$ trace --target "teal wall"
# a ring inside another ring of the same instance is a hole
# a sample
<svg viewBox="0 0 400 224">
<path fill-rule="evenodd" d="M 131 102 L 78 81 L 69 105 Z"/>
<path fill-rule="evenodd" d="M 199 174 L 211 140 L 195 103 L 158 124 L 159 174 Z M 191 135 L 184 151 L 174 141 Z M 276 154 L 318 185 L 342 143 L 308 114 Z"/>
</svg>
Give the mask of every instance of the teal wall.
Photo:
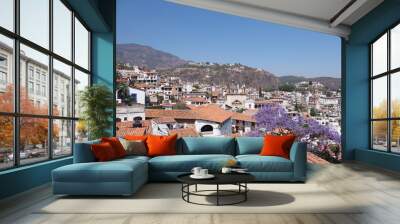
<svg viewBox="0 0 400 224">
<path fill-rule="evenodd" d="M 348 160 L 355 160 L 360 161 L 385 168 L 395 170 L 399 170 L 400 164 L 399 156 L 373 151 L 369 149 L 369 128 L 370 130 L 369 118 L 369 43 L 390 27 L 400 21 L 400 0 L 386 0 L 352 26 L 351 35 L 347 41 L 342 38 L 342 43 L 344 52 L 342 60 L 342 65 L 345 69 L 343 75 L 343 85 L 344 89 L 343 96 L 343 148 L 344 158 Z"/>
<path fill-rule="evenodd" d="M 22 167 L 10 170 L 2 171 L 0 174 L 0 182 L 1 186 L 0 195 L 0 199 L 22 192 L 41 185 L 48 183 L 51 179 L 51 171 L 56 168 L 62 166 L 67 165 L 72 163 L 72 157 L 57 160 L 49 161 L 42 163 Z"/>
<path fill-rule="evenodd" d="M 115 48 L 115 0 L 66 0 L 80 16 L 92 31 L 92 50 L 91 54 L 92 58 L 92 79 L 93 83 L 102 83 L 106 85 L 114 91 L 115 67 Z M 16 194 L 47 183 L 51 181 L 51 171 L 56 168 L 62 166 L 72 163 L 72 157 L 62 159 L 54 160 L 0 172 L 0 199 Z M 114 127 L 110 127 L 110 132 L 115 132 Z M 110 118 L 114 120 L 114 117 Z"/>
</svg>

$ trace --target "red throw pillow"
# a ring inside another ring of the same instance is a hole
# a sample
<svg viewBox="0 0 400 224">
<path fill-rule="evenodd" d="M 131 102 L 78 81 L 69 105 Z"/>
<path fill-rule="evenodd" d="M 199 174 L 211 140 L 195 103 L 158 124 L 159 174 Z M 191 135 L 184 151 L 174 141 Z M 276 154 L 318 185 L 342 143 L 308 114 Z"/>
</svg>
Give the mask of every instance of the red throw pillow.
<svg viewBox="0 0 400 224">
<path fill-rule="evenodd" d="M 123 137 L 125 138 L 124 139 L 133 141 L 138 140 L 142 141 L 146 141 L 147 137 L 148 136 L 141 136 L 131 135 L 127 135 Z"/>
<path fill-rule="evenodd" d="M 175 155 L 176 153 L 176 146 L 177 134 L 170 136 L 154 136 L 152 135 L 148 136 L 146 141 L 148 149 L 148 156 L 152 157 L 166 155 Z"/>
<path fill-rule="evenodd" d="M 290 150 L 292 145 L 295 140 L 296 136 L 292 135 L 280 136 L 270 135 L 266 135 L 264 138 L 264 143 L 260 155 L 265 156 L 278 156 L 283 157 L 289 159 L 290 157 Z"/>
<path fill-rule="evenodd" d="M 126 155 L 126 151 L 123 146 L 120 142 L 118 138 L 116 137 L 103 137 L 101 140 L 101 142 L 109 142 L 112 147 L 114 151 L 117 158 L 125 157 Z"/>
<path fill-rule="evenodd" d="M 107 142 L 103 142 L 98 144 L 93 144 L 91 145 L 91 149 L 97 161 L 103 162 L 104 161 L 108 161 L 116 159 L 117 157 L 115 154 L 115 152 L 111 144 Z"/>
</svg>

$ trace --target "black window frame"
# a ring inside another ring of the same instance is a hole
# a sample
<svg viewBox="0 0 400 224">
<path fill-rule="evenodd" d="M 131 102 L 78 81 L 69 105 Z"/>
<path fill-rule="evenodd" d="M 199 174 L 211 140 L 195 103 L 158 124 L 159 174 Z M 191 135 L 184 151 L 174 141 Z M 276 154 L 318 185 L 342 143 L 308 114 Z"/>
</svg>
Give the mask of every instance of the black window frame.
<svg viewBox="0 0 400 224">
<path fill-rule="evenodd" d="M 91 55 L 92 45 L 91 41 L 92 35 L 92 31 L 89 27 L 79 15 L 65 0 L 58 0 L 71 11 L 71 18 L 70 20 L 72 28 L 71 33 L 71 59 L 67 59 L 53 51 L 53 0 L 48 0 L 49 4 L 49 42 L 48 49 L 39 45 L 20 35 L 20 0 L 13 0 L 14 19 L 13 32 L 0 26 L 0 35 L 9 38 L 13 40 L 13 65 L 11 74 L 14 79 L 14 87 L 13 112 L 0 112 L 0 116 L 9 117 L 13 118 L 13 166 L 0 168 L 0 172 L 17 168 L 45 162 L 53 160 L 57 160 L 68 157 L 73 156 L 75 139 L 75 135 L 76 121 L 80 120 L 75 115 L 75 71 L 76 69 L 88 75 L 89 79 L 89 86 L 92 85 L 92 59 Z M 20 43 L 48 56 L 49 60 L 48 65 L 48 84 L 47 88 L 48 92 L 48 111 L 47 115 L 20 113 Z M 42 118 L 47 119 L 48 125 L 48 134 L 47 139 L 48 143 L 48 157 L 40 161 L 25 164 L 21 164 L 20 159 L 20 119 L 25 117 L 30 118 Z M 71 66 L 71 85 L 72 91 L 71 107 L 72 112 L 70 116 L 59 116 L 53 115 L 53 58 L 67 65 Z M 62 120 L 71 121 L 72 126 L 71 141 L 71 154 L 54 157 L 52 132 L 53 134 L 53 122 L 57 120 Z M 75 63 L 75 17 L 83 25 L 88 32 L 88 63 L 89 61 L 88 70 Z"/>
<path fill-rule="evenodd" d="M 379 35 L 368 44 L 369 48 L 369 145 L 369 149 L 374 151 L 385 152 L 393 154 L 400 154 L 400 152 L 392 152 L 392 138 L 391 134 L 392 128 L 392 121 L 400 121 L 400 117 L 392 117 L 391 104 L 391 82 L 392 76 L 400 71 L 400 67 L 391 69 L 391 32 L 395 27 L 400 26 L 400 20 L 393 24 L 382 33 Z M 373 81 L 377 79 L 382 77 L 386 77 L 387 93 L 387 114 L 386 118 L 373 118 Z M 373 75 L 373 44 L 382 37 L 385 35 L 387 35 L 387 68 L 385 72 L 379 74 Z M 386 150 L 381 150 L 374 148 L 373 127 L 373 123 L 378 121 L 386 121 L 387 129 Z"/>
</svg>

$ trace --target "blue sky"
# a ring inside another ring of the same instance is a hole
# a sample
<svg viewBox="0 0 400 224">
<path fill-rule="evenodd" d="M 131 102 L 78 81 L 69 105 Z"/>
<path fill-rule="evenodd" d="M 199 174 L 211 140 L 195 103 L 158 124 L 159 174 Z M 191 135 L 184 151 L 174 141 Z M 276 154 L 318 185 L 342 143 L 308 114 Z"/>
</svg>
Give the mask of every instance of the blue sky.
<svg viewBox="0 0 400 224">
<path fill-rule="evenodd" d="M 308 77 L 323 76 L 340 77 L 340 62 L 341 56 L 340 38 L 333 36 L 305 30 L 211 11 L 180 5 L 159 0 L 117 0 L 117 43 L 135 43 L 150 46 L 156 49 L 171 53 L 183 59 L 200 62 L 235 63 L 241 63 L 253 67 L 262 68 L 279 76 L 286 75 L 300 75 Z"/>
</svg>

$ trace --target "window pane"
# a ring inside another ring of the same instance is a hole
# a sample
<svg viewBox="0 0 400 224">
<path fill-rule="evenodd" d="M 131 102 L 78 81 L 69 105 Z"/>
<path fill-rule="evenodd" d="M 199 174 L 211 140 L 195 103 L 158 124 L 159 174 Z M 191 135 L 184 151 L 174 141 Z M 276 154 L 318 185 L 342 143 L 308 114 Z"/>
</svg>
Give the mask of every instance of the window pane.
<svg viewBox="0 0 400 224">
<path fill-rule="evenodd" d="M 400 24 L 391 30 L 391 69 L 394 69 L 400 67 Z"/>
<path fill-rule="evenodd" d="M 54 59 L 53 62 L 53 92 L 52 90 L 53 98 L 53 114 L 57 116 L 72 117 L 72 76 L 71 74 L 72 70 L 71 66 L 65 64 L 59 61 Z"/>
<path fill-rule="evenodd" d="M 14 11 L 13 0 L 1 0 L 0 3 L 0 26 L 9 30 L 12 31 L 14 30 L 13 26 L 14 22 L 13 24 Z"/>
<path fill-rule="evenodd" d="M 52 134 L 53 142 L 53 156 L 55 157 L 59 157 L 72 154 L 72 121 L 70 120 L 53 120 L 53 136 Z"/>
<path fill-rule="evenodd" d="M 400 87 L 399 89 L 400 83 L 400 72 L 396 73 L 391 75 L 391 116 L 400 118 Z"/>
<path fill-rule="evenodd" d="M 372 124 L 372 133 L 373 149 L 387 151 L 387 121 L 373 121 Z"/>
<path fill-rule="evenodd" d="M 393 152 L 400 153 L 400 120 L 393 120 L 395 121 L 391 121 L 391 143 L 392 141 L 391 150 Z"/>
<path fill-rule="evenodd" d="M 13 63 L 13 40 L 2 35 L 0 35 L 0 112 L 13 112 L 14 102 L 14 86 Z"/>
<path fill-rule="evenodd" d="M 89 69 L 89 33 L 86 29 L 80 22 L 76 17 L 75 19 L 75 63 L 86 69 Z"/>
<path fill-rule="evenodd" d="M 385 34 L 375 42 L 372 46 L 373 50 L 372 54 L 373 54 L 372 58 L 373 62 L 372 66 L 373 70 L 373 76 L 380 74 L 387 71 L 387 34 Z"/>
<path fill-rule="evenodd" d="M 49 0 L 20 0 L 20 32 L 22 36 L 35 43 L 43 47 L 48 48 L 49 42 Z"/>
<path fill-rule="evenodd" d="M 44 115 L 48 114 L 48 106 L 49 102 L 48 91 L 48 66 L 49 58 L 48 56 L 21 44 L 20 80 L 21 84 L 20 95 L 20 108 L 22 113 L 29 114 L 39 114 Z"/>
<path fill-rule="evenodd" d="M 39 118 L 21 117 L 20 120 L 20 163 L 25 164 L 37 162 L 43 160 L 49 159 L 48 146 L 48 119 Z"/>
<path fill-rule="evenodd" d="M 80 100 L 80 96 L 81 92 L 85 89 L 85 87 L 89 86 L 89 75 L 80 71 L 81 70 L 75 69 L 75 117 L 79 117 L 81 113 Z"/>
<path fill-rule="evenodd" d="M 83 142 L 88 140 L 88 132 L 86 122 L 82 120 L 78 120 L 80 121 L 75 121 L 75 142 Z"/>
<path fill-rule="evenodd" d="M 71 44 L 72 34 L 72 12 L 59 0 L 53 0 L 53 18 L 54 16 L 53 23 L 53 51 L 58 54 L 70 60 L 71 60 L 72 42 Z"/>
<path fill-rule="evenodd" d="M 372 118 L 386 118 L 387 116 L 387 76 L 376 79 L 374 79 L 372 84 L 373 90 L 372 88 L 373 106 L 373 113 Z"/>
<path fill-rule="evenodd" d="M 0 166 L 0 170 L 5 168 L 12 167 L 14 162 L 13 145 L 13 118 L 9 116 L 0 116 Z"/>
</svg>

